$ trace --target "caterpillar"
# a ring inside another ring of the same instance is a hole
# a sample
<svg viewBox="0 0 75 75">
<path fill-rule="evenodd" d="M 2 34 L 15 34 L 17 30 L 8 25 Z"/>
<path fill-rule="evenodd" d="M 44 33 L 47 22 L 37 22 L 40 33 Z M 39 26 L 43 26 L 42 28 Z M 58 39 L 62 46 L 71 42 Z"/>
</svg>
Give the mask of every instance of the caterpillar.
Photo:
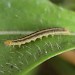
<svg viewBox="0 0 75 75">
<path fill-rule="evenodd" d="M 34 41 L 38 38 L 42 38 L 44 36 L 48 37 L 46 36 L 51 35 L 69 35 L 70 32 L 64 28 L 57 27 L 55 28 L 51 28 L 43 29 L 39 31 L 37 31 L 25 36 L 25 37 L 15 40 L 6 40 L 4 43 L 4 44 L 9 46 L 14 45 L 12 46 L 16 45 L 20 45 L 19 46 L 23 44 L 30 43 L 28 42 Z"/>
</svg>

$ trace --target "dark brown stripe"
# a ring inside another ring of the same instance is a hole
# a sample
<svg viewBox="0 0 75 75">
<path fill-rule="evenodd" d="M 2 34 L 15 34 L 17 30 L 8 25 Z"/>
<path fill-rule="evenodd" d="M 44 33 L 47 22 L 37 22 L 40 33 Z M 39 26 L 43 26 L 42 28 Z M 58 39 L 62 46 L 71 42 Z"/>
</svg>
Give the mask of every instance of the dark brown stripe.
<svg viewBox="0 0 75 75">
<path fill-rule="evenodd" d="M 25 37 L 20 38 L 22 39 L 13 40 L 13 42 L 18 42 L 26 40 L 31 38 L 35 36 L 35 37 L 39 35 L 41 35 L 45 33 L 52 32 L 56 32 L 67 31 L 63 28 L 47 28 L 49 29 L 45 29 L 38 31 L 35 32 L 25 36 Z"/>
</svg>

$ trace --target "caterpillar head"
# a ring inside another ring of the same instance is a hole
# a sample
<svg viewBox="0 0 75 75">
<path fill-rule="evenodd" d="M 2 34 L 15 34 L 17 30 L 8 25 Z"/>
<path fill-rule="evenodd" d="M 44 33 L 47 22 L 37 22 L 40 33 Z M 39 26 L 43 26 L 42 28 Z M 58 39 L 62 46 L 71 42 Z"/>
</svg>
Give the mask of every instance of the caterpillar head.
<svg viewBox="0 0 75 75">
<path fill-rule="evenodd" d="M 10 46 L 12 45 L 12 41 L 10 40 L 8 40 L 4 42 L 5 45 Z"/>
</svg>

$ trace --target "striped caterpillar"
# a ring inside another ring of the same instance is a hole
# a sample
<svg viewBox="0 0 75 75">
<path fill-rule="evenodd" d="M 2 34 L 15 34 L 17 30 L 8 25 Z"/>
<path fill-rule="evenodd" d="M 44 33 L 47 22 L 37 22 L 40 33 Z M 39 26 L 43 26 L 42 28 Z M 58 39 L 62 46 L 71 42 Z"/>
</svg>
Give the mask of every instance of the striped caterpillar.
<svg viewBox="0 0 75 75">
<path fill-rule="evenodd" d="M 4 43 L 4 44 L 9 46 L 14 45 L 12 46 L 16 45 L 20 45 L 19 46 L 23 44 L 30 43 L 28 42 L 34 41 L 38 38 L 42 38 L 44 36 L 48 37 L 46 36 L 51 35 L 69 35 L 70 32 L 64 28 L 60 28 L 58 27 L 56 28 L 51 28 L 45 29 L 38 31 L 35 32 L 25 36 L 26 37 L 20 38 L 22 39 L 12 40 L 6 40 Z"/>
</svg>

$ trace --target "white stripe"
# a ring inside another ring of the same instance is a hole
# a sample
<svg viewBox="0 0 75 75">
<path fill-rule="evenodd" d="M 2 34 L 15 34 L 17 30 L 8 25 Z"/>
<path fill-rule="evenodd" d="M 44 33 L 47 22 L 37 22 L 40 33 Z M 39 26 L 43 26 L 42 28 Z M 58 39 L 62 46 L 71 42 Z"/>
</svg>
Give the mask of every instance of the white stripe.
<svg viewBox="0 0 75 75">
<path fill-rule="evenodd" d="M 25 34 L 23 35 L 27 34 L 30 34 L 36 31 L 0 31 L 0 35 L 14 35 Z"/>
<path fill-rule="evenodd" d="M 0 31 L 0 35 L 17 35 L 21 34 L 25 35 L 26 34 L 30 34 L 36 31 Z M 75 32 L 73 32 L 68 35 L 75 35 Z"/>
</svg>

